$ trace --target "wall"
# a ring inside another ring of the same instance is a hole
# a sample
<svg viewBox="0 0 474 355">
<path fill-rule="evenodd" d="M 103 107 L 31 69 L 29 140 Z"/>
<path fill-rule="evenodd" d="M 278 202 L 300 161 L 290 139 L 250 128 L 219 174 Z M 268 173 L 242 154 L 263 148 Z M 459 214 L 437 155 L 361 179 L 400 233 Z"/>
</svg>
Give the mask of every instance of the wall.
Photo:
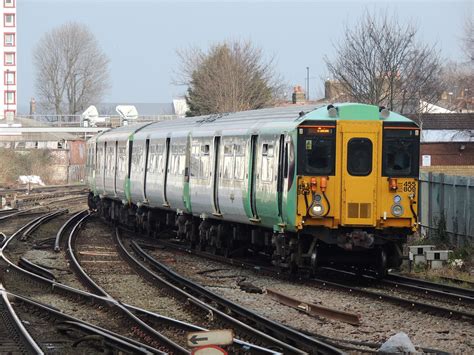
<svg viewBox="0 0 474 355">
<path fill-rule="evenodd" d="M 451 165 L 474 165 L 474 143 L 451 142 L 449 143 L 421 143 L 421 155 L 431 155 L 431 166 L 444 165 L 444 166 Z"/>
</svg>

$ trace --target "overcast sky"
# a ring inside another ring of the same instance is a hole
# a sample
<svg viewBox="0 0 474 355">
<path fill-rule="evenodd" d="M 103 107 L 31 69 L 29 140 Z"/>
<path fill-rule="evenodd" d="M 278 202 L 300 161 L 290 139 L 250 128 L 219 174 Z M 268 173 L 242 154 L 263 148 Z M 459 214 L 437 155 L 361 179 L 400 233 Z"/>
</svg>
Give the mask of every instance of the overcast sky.
<svg viewBox="0 0 474 355">
<path fill-rule="evenodd" d="M 214 42 L 229 39 L 249 39 L 263 48 L 267 56 L 276 56 L 276 68 L 290 85 L 305 85 L 306 67 L 310 66 L 310 98 L 323 95 L 322 78 L 328 74 L 322 58 L 333 53 L 333 44 L 340 39 L 346 24 L 353 25 L 366 9 L 378 11 L 385 9 L 394 14 L 402 21 L 414 21 L 419 27 L 419 40 L 438 45 L 444 58 L 452 60 L 463 60 L 460 46 L 463 24 L 466 16 L 473 16 L 473 2 L 468 0 L 422 1 L 265 1 L 206 1 L 114 0 L 17 0 L 19 112 L 27 111 L 30 98 L 35 97 L 34 82 L 35 73 L 32 57 L 33 50 L 42 35 L 53 28 L 69 21 L 76 21 L 88 25 L 109 58 L 112 86 L 105 101 L 121 103 L 144 102 L 168 102 L 184 93 L 184 88 L 175 86 L 171 83 L 178 66 L 175 50 L 193 45 L 205 48 Z"/>
</svg>

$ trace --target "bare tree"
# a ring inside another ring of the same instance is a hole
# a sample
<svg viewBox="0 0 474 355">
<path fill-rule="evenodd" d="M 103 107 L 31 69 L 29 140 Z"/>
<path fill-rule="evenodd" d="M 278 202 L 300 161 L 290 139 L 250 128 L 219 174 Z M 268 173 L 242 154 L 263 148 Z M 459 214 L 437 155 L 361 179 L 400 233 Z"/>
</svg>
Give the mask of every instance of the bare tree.
<svg viewBox="0 0 474 355">
<path fill-rule="evenodd" d="M 474 20 L 471 13 L 471 15 L 466 17 L 464 24 L 464 33 L 462 39 L 462 49 L 467 57 L 470 64 L 472 67 L 474 64 Z"/>
<path fill-rule="evenodd" d="M 262 108 L 271 104 L 275 98 L 280 97 L 282 85 L 280 84 L 281 80 L 275 72 L 272 59 L 265 61 L 262 49 L 254 46 L 251 42 L 228 41 L 213 45 L 206 51 L 196 48 L 191 48 L 177 52 L 181 62 L 178 77 L 175 83 L 188 86 L 186 99 L 190 109 L 187 114 L 191 116 L 205 114 L 220 113 Z"/>
<path fill-rule="evenodd" d="M 443 69 L 443 75 L 442 75 L 444 86 L 446 90 L 443 96 L 444 101 L 444 106 L 451 110 L 460 111 L 468 111 L 472 110 L 472 106 L 473 104 L 472 99 L 474 91 L 474 72 L 472 63 L 465 63 L 448 62 Z"/>
<path fill-rule="evenodd" d="M 100 102 L 109 86 L 109 75 L 108 66 L 109 60 L 99 47 L 98 43 L 91 31 L 84 25 L 77 23 L 67 23 L 45 34 L 40 40 L 34 51 L 34 61 L 36 68 L 36 89 L 41 101 L 50 109 L 54 110 L 56 114 L 76 114 L 83 111 L 92 103 Z"/>
<path fill-rule="evenodd" d="M 383 105 L 400 112 L 409 111 L 419 111 L 419 101 L 434 103 L 438 101 L 442 88 L 440 79 L 441 69 L 439 53 L 432 47 L 416 42 L 417 27 L 409 23 L 403 26 L 394 16 L 388 16 L 387 13 L 378 15 L 367 12 L 354 28 L 346 27 L 343 41 L 335 45 L 336 55 L 334 61 L 325 56 L 325 61 L 329 71 L 335 80 L 339 82 L 345 93 L 351 100 L 378 105 Z"/>
</svg>

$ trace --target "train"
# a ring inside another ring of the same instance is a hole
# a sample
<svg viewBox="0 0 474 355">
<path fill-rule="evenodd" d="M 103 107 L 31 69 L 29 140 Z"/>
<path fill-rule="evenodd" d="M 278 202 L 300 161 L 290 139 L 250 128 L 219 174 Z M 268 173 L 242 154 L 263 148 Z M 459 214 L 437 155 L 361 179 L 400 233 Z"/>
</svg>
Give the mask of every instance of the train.
<svg viewBox="0 0 474 355">
<path fill-rule="evenodd" d="M 292 272 L 300 270 L 317 271 L 321 266 L 340 265 L 371 269 L 381 277 L 391 268 L 400 267 L 406 238 L 417 230 L 417 219 L 420 129 L 415 122 L 383 107 L 356 103 L 333 104 L 278 107 L 224 114 L 218 114 L 123 126 L 100 133 L 88 140 L 86 172 L 89 189 L 88 205 L 107 220 L 133 228 L 151 237 L 159 237 L 161 231 L 174 229 L 176 237 L 188 243 L 191 247 L 231 257 L 241 255 L 263 255 L 280 268 Z"/>
</svg>

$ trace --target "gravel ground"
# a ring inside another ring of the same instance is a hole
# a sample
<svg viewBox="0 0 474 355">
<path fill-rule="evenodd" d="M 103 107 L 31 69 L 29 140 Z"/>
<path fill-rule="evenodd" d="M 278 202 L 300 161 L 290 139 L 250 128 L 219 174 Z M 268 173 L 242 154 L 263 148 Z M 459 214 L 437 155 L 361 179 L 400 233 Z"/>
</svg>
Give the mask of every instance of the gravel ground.
<svg viewBox="0 0 474 355">
<path fill-rule="evenodd" d="M 474 329 L 470 323 L 426 314 L 409 310 L 387 303 L 375 301 L 371 299 L 338 291 L 315 288 L 280 280 L 274 278 L 258 275 L 251 271 L 221 264 L 177 251 L 169 251 L 156 249 L 151 254 L 180 273 L 233 301 L 257 311 L 261 314 L 287 325 L 334 338 L 381 343 L 398 332 L 404 331 L 416 346 L 420 346 L 461 353 L 471 353 L 474 346 Z M 361 315 L 361 326 L 355 326 L 337 321 L 315 318 L 278 303 L 265 294 L 249 293 L 242 290 L 239 285 L 242 280 L 262 289 L 271 288 L 303 301 L 315 303 L 324 306 L 355 313 Z"/>
<path fill-rule="evenodd" d="M 163 315 L 191 323 L 197 321 L 184 309 L 183 304 L 160 291 L 139 275 L 124 261 L 120 257 L 115 246 L 112 241 L 112 237 L 113 229 L 100 222 L 95 221 L 93 217 L 81 231 L 77 247 L 80 261 L 89 276 L 116 299 L 129 304 Z"/>
</svg>

